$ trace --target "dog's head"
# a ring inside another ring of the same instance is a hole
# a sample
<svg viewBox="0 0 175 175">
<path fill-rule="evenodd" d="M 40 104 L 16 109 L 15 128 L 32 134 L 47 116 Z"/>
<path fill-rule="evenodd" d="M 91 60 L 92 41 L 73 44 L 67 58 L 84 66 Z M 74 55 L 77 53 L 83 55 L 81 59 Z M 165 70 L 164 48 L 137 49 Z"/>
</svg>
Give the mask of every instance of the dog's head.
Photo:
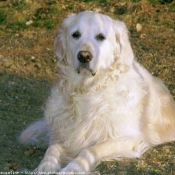
<svg viewBox="0 0 175 175">
<path fill-rule="evenodd" d="M 69 66 L 73 67 L 76 72 L 80 74 L 94 75 L 98 72 L 108 68 L 114 64 L 114 62 L 120 60 L 124 64 L 129 66 L 132 62 L 134 57 L 133 53 L 128 37 L 128 31 L 124 23 L 120 21 L 114 20 L 107 16 L 97 13 L 89 11 L 84 11 L 86 12 L 81 12 L 77 14 L 73 14 L 64 20 L 61 28 L 58 35 L 55 40 L 54 45 L 56 54 L 59 58 L 61 62 Z"/>
</svg>

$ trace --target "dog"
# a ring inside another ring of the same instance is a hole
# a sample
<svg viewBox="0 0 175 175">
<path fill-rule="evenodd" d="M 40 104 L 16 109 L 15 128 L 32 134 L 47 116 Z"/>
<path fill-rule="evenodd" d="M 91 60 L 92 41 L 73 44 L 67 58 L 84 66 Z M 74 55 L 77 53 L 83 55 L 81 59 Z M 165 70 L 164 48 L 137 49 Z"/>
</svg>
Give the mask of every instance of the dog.
<svg viewBox="0 0 175 175">
<path fill-rule="evenodd" d="M 122 157 L 131 158 L 137 158 L 150 148 L 154 146 L 175 140 L 175 103 L 172 97 L 162 81 L 154 77 L 143 67 L 136 61 L 130 43 L 126 26 L 122 21 L 114 20 L 108 16 L 98 13 L 90 11 L 86 11 L 76 14 L 69 15 L 63 22 L 58 34 L 54 42 L 55 53 L 59 59 L 59 80 L 56 86 L 53 87 L 50 97 L 47 102 L 44 113 L 45 117 L 31 124 L 20 136 L 20 141 L 23 143 L 39 142 L 39 140 L 48 140 L 49 145 L 41 162 L 34 172 L 46 172 L 50 174 L 57 172 L 65 174 L 87 173 L 92 172 L 98 163 L 105 160 L 116 160 Z"/>
</svg>

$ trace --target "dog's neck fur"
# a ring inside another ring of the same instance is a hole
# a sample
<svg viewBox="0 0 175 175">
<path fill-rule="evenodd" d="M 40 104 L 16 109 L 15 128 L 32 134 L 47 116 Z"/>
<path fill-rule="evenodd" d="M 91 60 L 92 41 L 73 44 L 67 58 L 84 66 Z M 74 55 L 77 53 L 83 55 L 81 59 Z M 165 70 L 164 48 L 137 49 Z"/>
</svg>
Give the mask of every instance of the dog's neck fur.
<svg viewBox="0 0 175 175">
<path fill-rule="evenodd" d="M 64 86 L 69 86 L 69 91 L 80 93 L 84 93 L 90 90 L 95 90 L 100 89 L 105 87 L 101 87 L 101 84 L 105 84 L 107 86 L 112 82 L 117 81 L 119 75 L 125 73 L 129 71 L 130 66 L 129 66 L 118 61 L 116 61 L 111 67 L 106 70 L 102 70 L 98 71 L 97 72 L 95 76 L 93 76 L 90 74 L 78 74 L 73 67 L 65 65 L 59 65 L 60 70 L 59 72 L 60 76 L 60 80 L 64 81 Z M 100 83 L 102 82 L 108 82 L 106 83 Z"/>
</svg>

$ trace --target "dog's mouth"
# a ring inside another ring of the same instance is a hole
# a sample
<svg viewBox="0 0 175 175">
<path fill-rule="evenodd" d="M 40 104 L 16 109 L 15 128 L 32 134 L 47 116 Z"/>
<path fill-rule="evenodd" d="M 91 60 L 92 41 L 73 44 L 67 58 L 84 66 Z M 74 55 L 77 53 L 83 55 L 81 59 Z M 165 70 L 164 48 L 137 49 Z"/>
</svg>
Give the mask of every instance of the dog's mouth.
<svg viewBox="0 0 175 175">
<path fill-rule="evenodd" d="M 96 72 L 95 72 L 90 68 L 89 63 L 79 63 L 79 66 L 77 68 L 77 72 L 78 74 L 83 73 L 89 73 L 93 76 L 95 76 Z"/>
</svg>

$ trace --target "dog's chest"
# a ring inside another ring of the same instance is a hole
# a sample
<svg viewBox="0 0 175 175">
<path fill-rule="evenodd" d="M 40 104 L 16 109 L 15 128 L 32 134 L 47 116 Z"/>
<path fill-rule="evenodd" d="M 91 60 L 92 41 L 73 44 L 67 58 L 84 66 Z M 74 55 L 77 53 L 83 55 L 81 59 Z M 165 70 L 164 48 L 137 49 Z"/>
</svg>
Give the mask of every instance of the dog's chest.
<svg viewBox="0 0 175 175">
<path fill-rule="evenodd" d="M 76 118 L 81 118 L 90 120 L 101 119 L 102 117 L 108 119 L 106 118 L 111 119 L 111 120 L 115 118 L 117 121 L 117 117 L 120 121 L 120 117 L 125 115 L 131 113 L 138 107 L 139 103 L 143 96 L 143 94 L 139 88 L 135 89 L 135 87 L 130 88 L 133 85 L 125 85 L 121 84 L 119 85 L 114 83 L 106 87 L 96 91 L 90 91 L 86 93 L 72 93 L 70 102 L 69 102 L 71 107 L 74 112 L 74 116 L 76 120 Z"/>
<path fill-rule="evenodd" d="M 100 143 L 110 138 L 116 139 L 123 136 L 139 134 L 139 126 L 138 121 L 140 111 L 136 110 L 139 104 L 140 98 L 135 91 L 124 85 L 119 85 L 113 84 L 112 86 L 96 91 L 90 91 L 86 93 L 72 93 L 68 104 L 69 108 L 66 109 L 65 114 L 61 118 L 61 124 L 59 130 L 62 140 L 69 149 L 75 149 L 77 146 L 81 148 L 92 145 Z"/>
</svg>

